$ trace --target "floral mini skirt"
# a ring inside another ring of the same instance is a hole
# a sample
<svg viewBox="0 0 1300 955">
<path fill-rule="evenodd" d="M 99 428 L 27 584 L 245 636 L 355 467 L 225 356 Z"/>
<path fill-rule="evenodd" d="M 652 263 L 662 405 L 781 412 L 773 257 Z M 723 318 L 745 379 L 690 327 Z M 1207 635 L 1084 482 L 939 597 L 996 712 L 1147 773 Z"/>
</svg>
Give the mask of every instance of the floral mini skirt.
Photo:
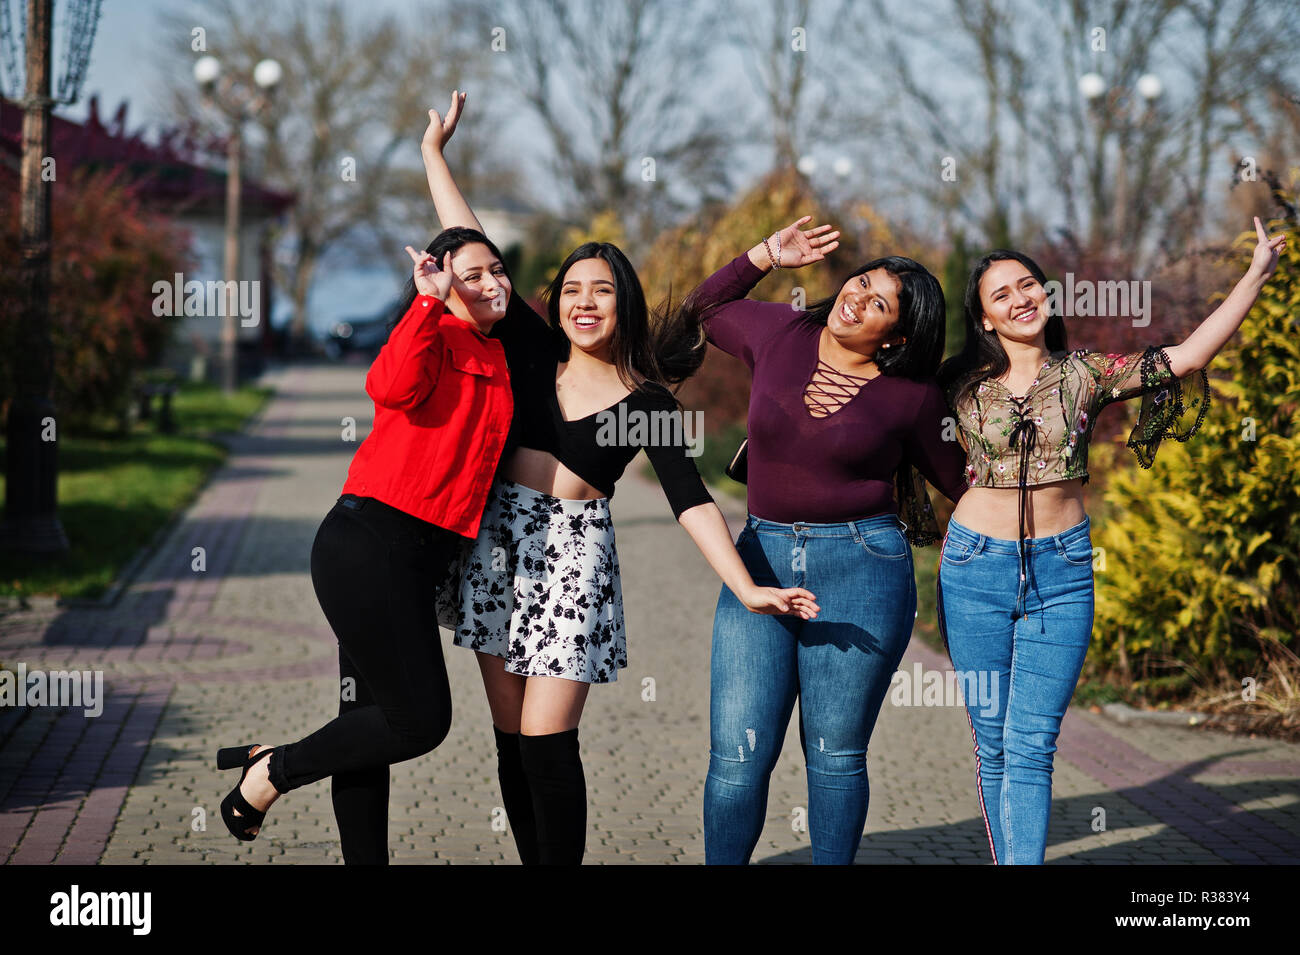
<svg viewBox="0 0 1300 955">
<path fill-rule="evenodd" d="M 453 560 L 447 582 L 438 591 L 438 623 L 454 633 L 454 644 L 504 658 L 506 671 L 526 676 L 552 676 L 588 683 L 614 682 L 627 661 L 619 569 L 608 499 L 576 500 L 558 498 L 497 477 L 491 489 L 476 540 L 467 543 L 458 560 Z"/>
</svg>

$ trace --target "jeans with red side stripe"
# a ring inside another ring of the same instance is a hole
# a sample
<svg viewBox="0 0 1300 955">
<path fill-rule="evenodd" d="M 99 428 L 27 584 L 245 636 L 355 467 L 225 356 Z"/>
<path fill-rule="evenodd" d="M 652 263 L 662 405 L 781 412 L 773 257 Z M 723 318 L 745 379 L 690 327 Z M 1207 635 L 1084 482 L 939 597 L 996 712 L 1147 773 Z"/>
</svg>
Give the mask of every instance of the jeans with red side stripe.
<svg viewBox="0 0 1300 955">
<path fill-rule="evenodd" d="M 1051 774 L 1061 723 L 1077 683 L 1090 641 L 1094 606 L 1093 557 L 1088 518 L 1056 535 L 1018 541 L 987 537 L 951 520 L 944 540 L 938 584 L 940 626 L 964 697 L 975 746 L 978 794 L 995 863 L 1001 864 L 1043 864 L 1051 806 Z M 1026 573 L 1021 580 L 1021 545 Z"/>
</svg>

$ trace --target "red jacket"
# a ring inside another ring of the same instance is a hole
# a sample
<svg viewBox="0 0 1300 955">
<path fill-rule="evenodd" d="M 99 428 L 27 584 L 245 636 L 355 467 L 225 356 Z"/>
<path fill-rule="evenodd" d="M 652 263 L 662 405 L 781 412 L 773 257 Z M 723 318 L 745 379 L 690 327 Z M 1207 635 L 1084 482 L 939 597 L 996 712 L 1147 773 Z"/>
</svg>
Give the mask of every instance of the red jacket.
<svg viewBox="0 0 1300 955">
<path fill-rule="evenodd" d="M 375 403 L 374 428 L 355 453 L 342 493 L 373 497 L 406 513 L 466 537 L 476 536 L 496 467 L 505 444 L 514 406 L 503 344 L 480 333 L 468 323 L 444 311 L 444 304 L 433 296 L 418 295 L 369 369 L 364 388 Z"/>
</svg>

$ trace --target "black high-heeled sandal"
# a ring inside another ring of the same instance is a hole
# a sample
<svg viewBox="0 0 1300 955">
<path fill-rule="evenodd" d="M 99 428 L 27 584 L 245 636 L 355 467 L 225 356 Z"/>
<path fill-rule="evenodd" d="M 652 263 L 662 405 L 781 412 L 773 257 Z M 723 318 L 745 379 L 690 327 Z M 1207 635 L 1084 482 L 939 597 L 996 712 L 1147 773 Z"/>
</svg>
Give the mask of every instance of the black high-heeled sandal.
<svg viewBox="0 0 1300 955">
<path fill-rule="evenodd" d="M 249 834 L 248 830 L 260 827 L 265 819 L 265 811 L 256 810 L 243 796 L 240 788 L 249 770 L 255 763 L 273 752 L 272 748 L 263 749 L 255 755 L 250 755 L 256 744 L 247 746 L 221 748 L 217 755 L 217 768 L 223 770 L 244 767 L 239 783 L 223 800 L 220 805 L 221 816 L 231 834 L 241 841 L 251 841 L 256 838 L 256 834 Z"/>
</svg>

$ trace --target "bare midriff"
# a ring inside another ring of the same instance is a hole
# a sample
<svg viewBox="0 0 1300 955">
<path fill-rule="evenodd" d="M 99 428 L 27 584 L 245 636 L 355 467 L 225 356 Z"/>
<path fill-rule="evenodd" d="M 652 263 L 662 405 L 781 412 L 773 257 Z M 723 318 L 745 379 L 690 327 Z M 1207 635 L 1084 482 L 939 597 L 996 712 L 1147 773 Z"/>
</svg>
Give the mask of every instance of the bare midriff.
<svg viewBox="0 0 1300 955">
<path fill-rule="evenodd" d="M 995 538 L 1015 541 L 1019 535 L 1019 488 L 1013 487 L 971 487 L 961 496 L 952 518 L 974 532 Z M 1074 479 L 1033 486 L 1028 489 L 1028 513 L 1025 533 L 1027 538 L 1050 536 L 1066 530 L 1082 522 L 1086 515 L 1084 508 L 1082 479 Z"/>
<path fill-rule="evenodd" d="M 519 447 L 513 453 L 502 472 L 505 478 L 530 489 L 559 498 L 573 500 L 592 500 L 606 497 L 603 492 L 587 483 L 564 465 L 551 453 L 531 448 Z"/>
</svg>

